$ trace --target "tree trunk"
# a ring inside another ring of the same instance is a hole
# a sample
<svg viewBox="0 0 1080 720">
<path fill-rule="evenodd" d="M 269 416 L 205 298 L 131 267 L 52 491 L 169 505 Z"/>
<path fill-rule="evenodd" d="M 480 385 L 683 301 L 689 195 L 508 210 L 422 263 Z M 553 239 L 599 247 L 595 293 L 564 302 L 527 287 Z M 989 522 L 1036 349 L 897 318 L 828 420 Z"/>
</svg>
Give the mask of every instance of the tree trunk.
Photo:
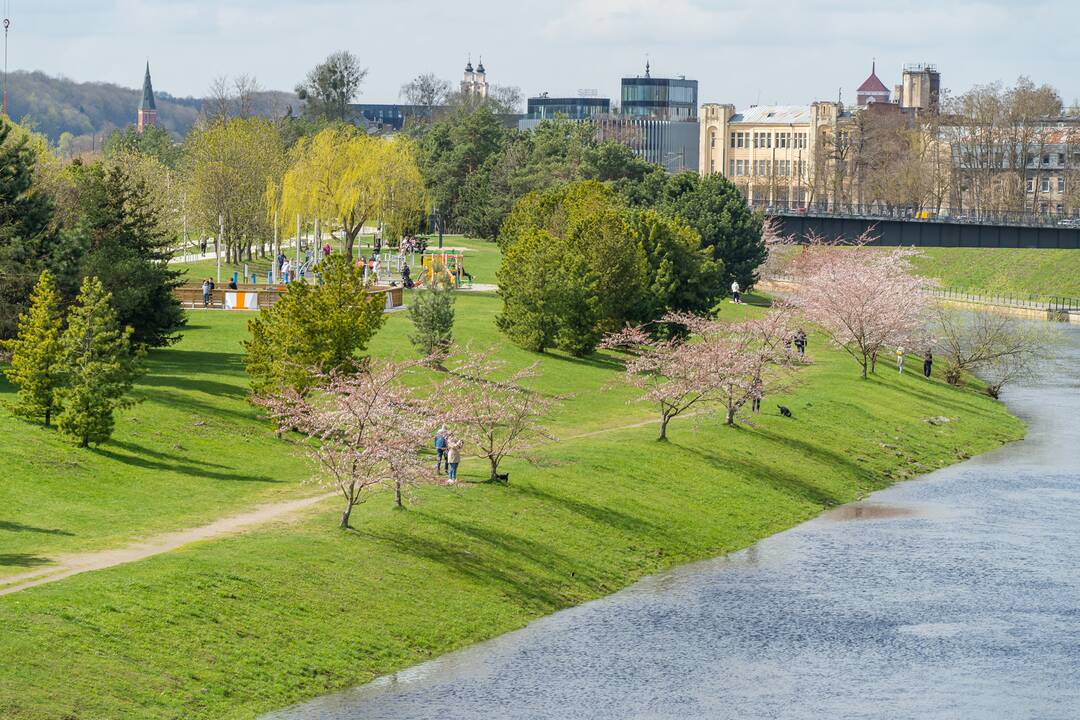
<svg viewBox="0 0 1080 720">
<path fill-rule="evenodd" d="M 51 408 L 46 408 L 44 420 L 44 424 L 47 428 L 51 426 Z"/>
<path fill-rule="evenodd" d="M 352 508 L 353 507 L 351 503 L 347 503 L 346 507 L 342 514 L 339 527 L 342 529 L 348 529 L 350 526 L 349 522 Z"/>
<path fill-rule="evenodd" d="M 498 482 L 498 461 L 493 457 L 489 456 L 490 470 L 490 480 L 494 482 Z"/>
<path fill-rule="evenodd" d="M 735 408 L 730 406 L 727 408 L 726 419 L 725 424 L 729 426 L 734 426 Z"/>
<path fill-rule="evenodd" d="M 345 230 L 345 243 L 346 247 L 345 252 L 347 262 L 352 263 L 353 261 L 353 253 L 355 240 L 359 232 L 359 228 L 351 230 Z"/>
<path fill-rule="evenodd" d="M 89 440 L 88 435 L 84 434 L 81 438 L 79 448 L 89 448 Z"/>
<path fill-rule="evenodd" d="M 667 441 L 666 432 L 668 423 L 670 420 L 670 415 L 662 414 L 658 438 L 658 441 Z"/>
<path fill-rule="evenodd" d="M 398 508 L 403 508 L 401 488 L 401 481 L 396 479 L 395 484 L 395 503 Z"/>
</svg>

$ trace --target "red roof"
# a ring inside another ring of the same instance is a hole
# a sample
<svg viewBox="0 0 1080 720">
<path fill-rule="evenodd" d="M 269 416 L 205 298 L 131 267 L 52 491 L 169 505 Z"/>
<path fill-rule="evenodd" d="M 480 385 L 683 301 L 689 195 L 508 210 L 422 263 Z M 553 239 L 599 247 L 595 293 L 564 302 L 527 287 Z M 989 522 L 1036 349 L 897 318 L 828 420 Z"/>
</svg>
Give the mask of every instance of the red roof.
<svg viewBox="0 0 1080 720">
<path fill-rule="evenodd" d="M 889 93 L 888 89 L 876 75 L 875 68 L 872 64 L 872 71 L 870 75 L 857 90 L 859 92 L 882 92 Z"/>
</svg>

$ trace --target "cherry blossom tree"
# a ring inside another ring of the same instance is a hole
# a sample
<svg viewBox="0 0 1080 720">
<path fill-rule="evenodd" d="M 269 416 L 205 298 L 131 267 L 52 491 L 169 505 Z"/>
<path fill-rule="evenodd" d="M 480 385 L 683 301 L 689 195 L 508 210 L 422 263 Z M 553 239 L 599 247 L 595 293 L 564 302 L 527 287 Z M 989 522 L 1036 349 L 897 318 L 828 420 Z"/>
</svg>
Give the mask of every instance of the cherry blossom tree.
<svg viewBox="0 0 1080 720">
<path fill-rule="evenodd" d="M 352 509 L 366 500 L 370 493 L 380 487 L 393 488 L 396 506 L 403 507 L 403 490 L 432 478 L 430 468 L 420 455 L 439 420 L 401 381 L 403 375 L 417 363 L 368 362 L 347 372 L 339 369 L 318 375 L 316 391 L 303 394 L 291 389 L 261 396 L 255 400 L 267 409 L 280 427 L 290 427 L 307 436 L 309 452 L 319 467 L 317 482 L 336 489 L 346 501 L 339 527 L 349 528 Z"/>
<path fill-rule="evenodd" d="M 466 348 L 457 361 L 451 364 L 448 374 L 434 394 L 444 405 L 443 416 L 447 425 L 489 462 L 490 481 L 500 481 L 499 464 L 507 457 L 556 438 L 542 425 L 542 419 L 564 398 L 545 395 L 527 388 L 523 384 L 538 376 L 537 363 L 508 373 L 507 363 L 493 358 L 494 348 L 478 351 Z"/>
<path fill-rule="evenodd" d="M 791 300 L 807 318 L 821 327 L 835 345 L 845 350 L 858 362 L 864 379 L 879 352 L 890 346 L 899 345 L 911 346 L 921 344 L 928 305 L 928 281 L 911 273 L 909 259 L 916 251 L 910 248 L 881 249 L 865 247 L 876 238 L 868 230 L 847 247 L 813 238 L 792 264 L 796 284 Z"/>
<path fill-rule="evenodd" d="M 683 326 L 688 334 L 667 338 L 657 338 L 643 326 L 628 327 L 605 338 L 603 344 L 605 348 L 630 350 L 633 354 L 626 364 L 626 379 L 633 385 L 643 390 L 640 401 L 658 404 L 660 411 L 659 440 L 667 440 L 667 426 L 673 418 L 692 410 L 696 412 L 714 412 L 723 407 L 726 425 L 734 425 L 736 416 L 745 404 L 770 392 L 779 392 L 786 387 L 790 374 L 801 362 L 786 342 L 794 333 L 788 325 L 791 310 L 785 307 L 770 312 L 762 318 L 731 324 L 722 323 L 707 317 L 685 313 L 668 313 L 659 320 L 660 324 Z"/>
</svg>

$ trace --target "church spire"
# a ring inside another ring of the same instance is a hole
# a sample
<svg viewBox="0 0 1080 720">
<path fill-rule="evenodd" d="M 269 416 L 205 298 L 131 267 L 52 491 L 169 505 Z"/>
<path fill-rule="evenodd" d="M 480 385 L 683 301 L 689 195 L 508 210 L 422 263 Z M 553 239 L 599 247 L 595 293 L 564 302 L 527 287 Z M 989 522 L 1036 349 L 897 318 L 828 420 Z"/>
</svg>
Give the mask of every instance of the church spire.
<svg viewBox="0 0 1080 720">
<path fill-rule="evenodd" d="M 137 129 L 140 133 L 149 125 L 157 125 L 156 107 L 148 61 L 147 61 L 144 78 L 142 96 L 137 113 L 137 121 L 136 125 Z"/>
</svg>

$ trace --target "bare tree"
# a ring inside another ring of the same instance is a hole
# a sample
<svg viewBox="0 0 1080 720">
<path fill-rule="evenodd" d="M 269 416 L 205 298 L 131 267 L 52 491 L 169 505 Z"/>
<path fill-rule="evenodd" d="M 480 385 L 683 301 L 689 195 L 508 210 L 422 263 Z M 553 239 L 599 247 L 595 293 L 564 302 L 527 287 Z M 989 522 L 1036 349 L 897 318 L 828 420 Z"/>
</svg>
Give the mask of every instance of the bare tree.
<svg viewBox="0 0 1080 720">
<path fill-rule="evenodd" d="M 222 122 L 228 121 L 233 100 L 227 76 L 223 75 L 214 78 L 211 82 L 207 96 L 203 102 L 203 113 L 209 123 Z"/>
<path fill-rule="evenodd" d="M 950 384 L 959 385 L 965 372 L 974 372 L 986 375 L 989 383 L 988 392 L 996 398 L 1005 384 L 1034 375 L 1043 360 L 1048 358 L 1054 343 L 1053 336 L 1043 326 L 990 312 L 966 313 L 947 308 L 937 308 L 931 315 L 931 331 L 937 351 L 946 361 L 945 378 Z"/>
<path fill-rule="evenodd" d="M 237 117 L 246 118 L 255 114 L 255 102 L 257 94 L 262 90 L 255 76 L 242 74 L 233 79 L 235 113 Z"/>
<path fill-rule="evenodd" d="M 409 105 L 431 108 L 446 104 L 447 99 L 451 92 L 451 86 L 450 82 L 437 76 L 433 73 L 423 73 L 401 87 L 400 95 Z"/>
<path fill-rule="evenodd" d="M 337 51 L 329 55 L 325 61 L 315 66 L 307 75 L 304 81 L 296 86 L 296 92 L 299 98 L 306 102 L 307 112 L 312 115 L 332 120 L 346 120 L 348 115 L 348 107 L 360 90 L 360 86 L 368 74 L 368 68 L 361 68 L 357 57 L 349 51 Z"/>
</svg>

